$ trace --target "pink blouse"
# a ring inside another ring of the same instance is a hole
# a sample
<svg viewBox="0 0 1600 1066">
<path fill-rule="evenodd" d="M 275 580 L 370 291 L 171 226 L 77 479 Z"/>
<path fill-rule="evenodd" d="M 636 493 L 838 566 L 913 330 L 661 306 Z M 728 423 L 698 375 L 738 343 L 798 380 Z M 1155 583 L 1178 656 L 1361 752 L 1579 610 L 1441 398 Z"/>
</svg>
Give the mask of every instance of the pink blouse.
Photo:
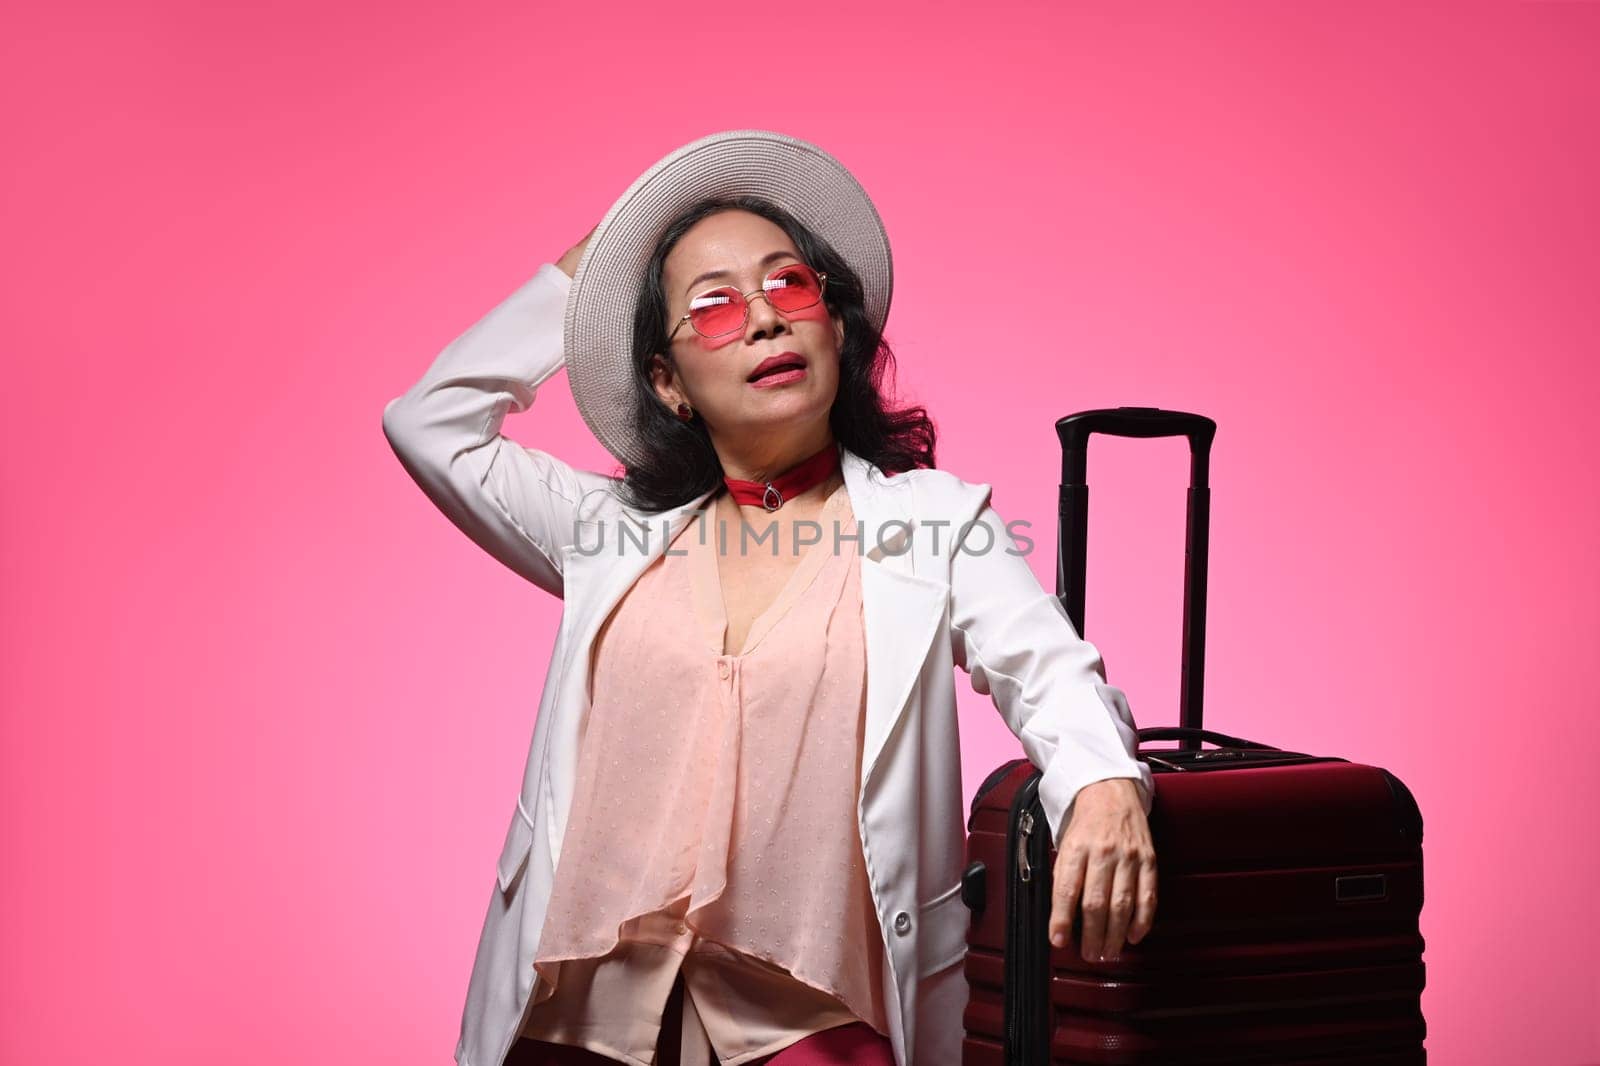
<svg viewBox="0 0 1600 1066">
<path fill-rule="evenodd" d="M 739 655 L 722 653 L 727 626 L 712 515 L 696 515 L 629 589 L 597 636 L 573 802 L 534 966 L 542 977 L 520 1035 L 584 1048 L 642 1066 L 653 1063 L 667 999 L 680 968 L 685 984 L 683 1064 L 716 1062 L 732 1066 L 772 1053 L 813 1032 L 862 1019 L 886 1036 L 881 932 L 865 870 L 857 813 L 866 671 L 857 550 L 855 520 L 842 484 L 824 503 L 821 540 L 806 546 L 780 594 L 754 623 Z M 740 529 L 721 526 L 722 551 L 740 552 Z M 775 551 L 771 534 L 742 550 Z"/>
</svg>

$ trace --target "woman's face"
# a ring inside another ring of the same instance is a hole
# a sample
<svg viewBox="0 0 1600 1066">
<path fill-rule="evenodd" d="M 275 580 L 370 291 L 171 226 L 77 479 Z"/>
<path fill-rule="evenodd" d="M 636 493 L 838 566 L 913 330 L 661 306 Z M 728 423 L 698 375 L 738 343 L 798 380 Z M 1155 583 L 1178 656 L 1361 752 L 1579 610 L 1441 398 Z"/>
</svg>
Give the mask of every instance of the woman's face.
<svg viewBox="0 0 1600 1066">
<path fill-rule="evenodd" d="M 715 442 L 733 451 L 764 450 L 758 442 L 772 443 L 775 439 L 816 439 L 824 430 L 839 384 L 839 353 L 843 340 L 843 320 L 830 315 L 825 299 L 806 309 L 785 313 L 772 306 L 760 292 L 767 274 L 787 263 L 805 262 L 783 228 L 760 215 L 732 208 L 703 218 L 685 233 L 665 259 L 662 269 L 670 332 L 687 311 L 691 300 L 713 289 L 730 284 L 748 297 L 748 316 L 743 328 L 715 339 L 700 335 L 688 321 L 678 327 L 667 349 L 670 359 L 652 358 L 655 391 L 671 412 L 684 401 L 704 420 Z M 787 352 L 798 354 L 805 362 L 804 372 L 751 381 L 751 375 L 765 359 Z"/>
</svg>

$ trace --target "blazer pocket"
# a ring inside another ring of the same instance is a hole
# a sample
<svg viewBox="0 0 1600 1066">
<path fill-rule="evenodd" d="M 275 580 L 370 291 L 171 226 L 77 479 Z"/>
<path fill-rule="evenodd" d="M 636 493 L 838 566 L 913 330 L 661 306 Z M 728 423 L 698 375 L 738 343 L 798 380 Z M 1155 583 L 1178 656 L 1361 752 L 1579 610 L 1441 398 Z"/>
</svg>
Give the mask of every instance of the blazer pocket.
<svg viewBox="0 0 1600 1066">
<path fill-rule="evenodd" d="M 920 924 L 918 977 L 926 977 L 959 962 L 966 956 L 968 949 L 967 937 L 970 921 L 970 912 L 961 895 L 961 883 L 959 879 L 955 884 L 919 906 Z"/>
<path fill-rule="evenodd" d="M 506 893 L 525 865 L 534 837 L 531 818 L 526 814 L 519 796 L 497 865 L 497 882 L 502 893 Z"/>
</svg>

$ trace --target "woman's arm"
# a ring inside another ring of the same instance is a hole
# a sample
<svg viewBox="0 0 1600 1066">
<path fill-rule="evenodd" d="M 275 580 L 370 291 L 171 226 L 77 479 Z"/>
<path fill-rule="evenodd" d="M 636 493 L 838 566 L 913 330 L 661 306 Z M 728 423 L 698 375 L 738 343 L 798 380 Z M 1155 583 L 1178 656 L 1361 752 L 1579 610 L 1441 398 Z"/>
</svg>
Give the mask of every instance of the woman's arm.
<svg viewBox="0 0 1600 1066">
<path fill-rule="evenodd" d="M 590 237 L 586 237 L 556 264 L 546 263 L 530 279 L 443 350 L 416 384 L 384 406 L 383 431 L 404 468 L 436 506 L 477 544 L 513 570 L 555 596 L 563 595 L 562 549 L 573 542 L 578 505 L 589 492 L 609 489 L 617 479 L 574 467 L 543 450 L 523 447 L 499 433 L 508 411 L 524 412 L 532 403 L 539 385 L 564 365 L 563 332 L 565 305 L 573 270 Z"/>
<path fill-rule="evenodd" d="M 1015 545 L 998 513 L 986 502 L 951 559 L 951 618 L 955 656 L 977 691 L 990 695 L 1033 764 L 1043 769 L 1038 793 L 1056 848 L 1049 933 L 1053 944 L 1066 945 L 1080 902 L 1082 909 L 1081 949 L 1086 960 L 1117 955 L 1125 938 L 1137 944 L 1147 933 L 1155 916 L 1157 871 L 1148 822 L 1153 800 L 1153 778 L 1148 766 L 1137 759 L 1137 730 L 1124 692 L 1106 682 L 1099 650 L 1079 636 L 1057 597 L 1044 589 Z"/>
<path fill-rule="evenodd" d="M 955 660 L 969 674 L 975 691 L 990 695 L 1030 760 L 1044 771 L 1038 794 L 1058 848 L 1078 790 L 1092 782 L 1119 777 L 1134 779 L 1144 813 L 1150 810 L 1154 784 L 1148 766 L 1136 759 L 1137 731 L 1125 694 L 1106 682 L 1099 649 L 1079 637 L 1058 598 L 1043 588 L 992 505 L 986 503 L 954 553 L 951 564 L 951 619 Z"/>
</svg>

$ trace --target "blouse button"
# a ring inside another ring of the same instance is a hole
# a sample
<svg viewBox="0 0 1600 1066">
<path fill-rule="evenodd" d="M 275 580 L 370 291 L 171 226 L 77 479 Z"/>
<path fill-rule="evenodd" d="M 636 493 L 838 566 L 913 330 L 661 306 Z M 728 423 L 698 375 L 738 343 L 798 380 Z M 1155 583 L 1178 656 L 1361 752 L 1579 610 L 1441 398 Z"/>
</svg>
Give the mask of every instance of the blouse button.
<svg viewBox="0 0 1600 1066">
<path fill-rule="evenodd" d="M 728 665 L 725 661 L 718 663 L 718 673 L 721 678 L 726 679 L 729 675 L 729 669 Z"/>
<path fill-rule="evenodd" d="M 906 911 L 901 911 L 895 916 L 894 923 L 894 927 L 897 933 L 904 935 L 909 932 L 912 923 L 909 915 Z"/>
</svg>

